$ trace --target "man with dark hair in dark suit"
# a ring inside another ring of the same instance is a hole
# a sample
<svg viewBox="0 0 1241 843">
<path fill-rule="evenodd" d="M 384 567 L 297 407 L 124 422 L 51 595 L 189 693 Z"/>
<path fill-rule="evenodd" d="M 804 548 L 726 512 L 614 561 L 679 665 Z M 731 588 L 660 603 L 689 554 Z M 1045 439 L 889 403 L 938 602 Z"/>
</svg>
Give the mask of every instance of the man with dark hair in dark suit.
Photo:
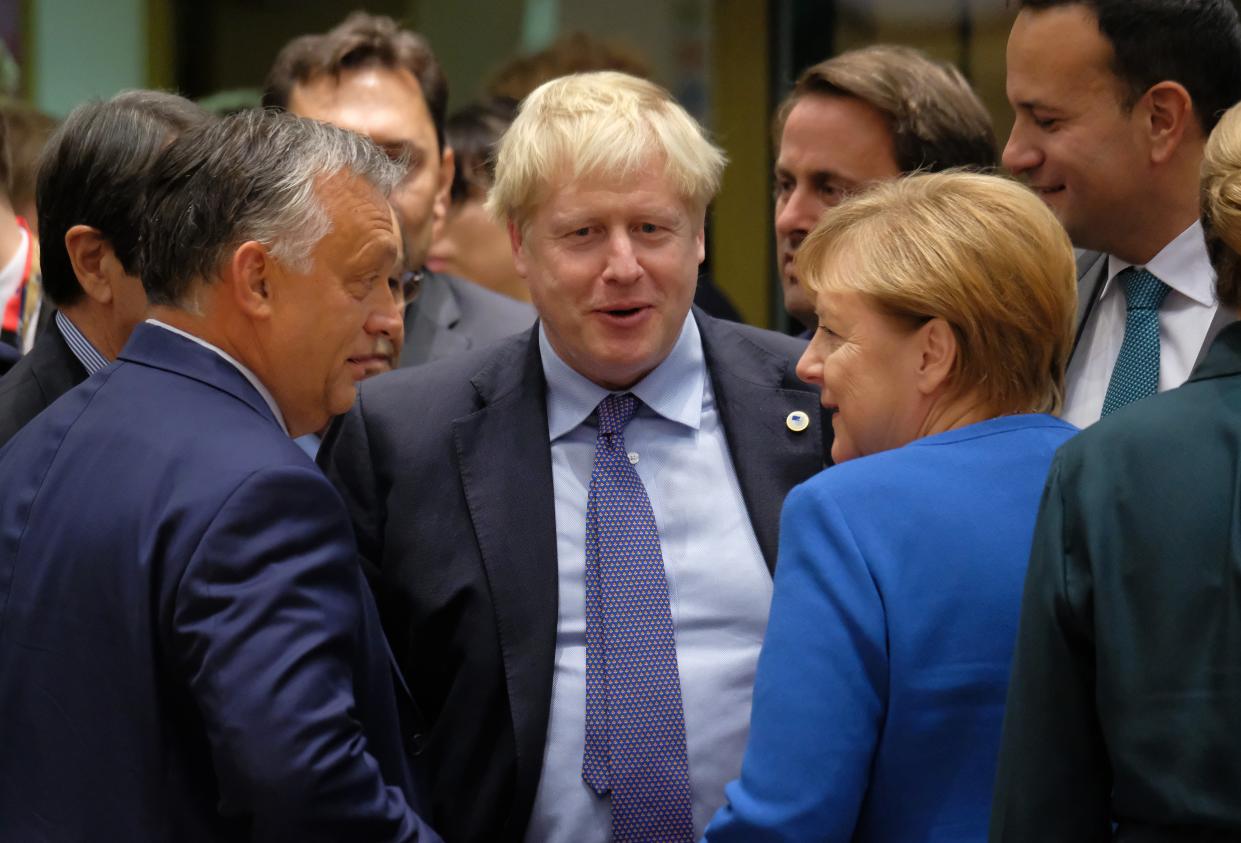
<svg viewBox="0 0 1241 843">
<path fill-rule="evenodd" d="M 1241 99 L 1241 24 L 1230 0 L 1021 0 L 1008 42 L 1006 88 L 1016 118 L 1002 156 L 1004 166 L 1027 182 L 1062 221 L 1079 254 L 1079 319 L 1076 345 L 1067 370 L 1064 419 L 1084 428 L 1132 401 L 1182 385 L 1222 327 L 1237 317 L 1218 302 L 1198 216 L 1198 176 L 1205 141 L 1223 112 Z"/>
<path fill-rule="evenodd" d="M 444 127 L 448 93 L 446 78 L 426 39 L 386 17 L 356 11 L 328 32 L 300 36 L 282 47 L 267 77 L 262 104 L 286 109 L 300 116 L 323 120 L 367 136 L 407 169 L 390 199 L 400 221 L 408 271 L 421 271 L 438 224 L 445 215 L 453 172 L 453 151 L 445 143 Z M 405 312 L 405 346 L 400 365 L 410 366 L 467 351 L 529 327 L 535 318 L 531 307 L 457 276 L 427 272 L 423 275 L 420 292 Z"/>
<path fill-rule="evenodd" d="M 752 682 L 771 595 L 780 505 L 789 488 L 823 468 L 825 437 L 816 394 L 793 373 L 803 342 L 712 318 L 690 308 L 704 245 L 704 216 L 725 162 L 694 121 L 658 85 L 609 71 L 558 78 L 533 92 L 500 143 L 490 209 L 507 220 L 518 270 L 528 282 L 540 319 L 535 329 L 486 349 L 367 382 L 354 409 L 329 433 L 320 460 L 351 508 L 362 554 L 373 567 L 387 631 L 429 726 L 422 761 L 431 792 L 430 820 L 456 841 L 694 841 L 723 800 L 723 785 L 738 772 L 747 734 Z"/>
<path fill-rule="evenodd" d="M 176 95 L 153 91 L 128 91 L 103 102 L 90 102 L 76 107 L 47 145 L 35 188 L 40 224 L 43 306 L 57 308 L 31 352 L 0 381 L 0 446 L 57 398 L 115 359 L 135 326 L 145 317 L 146 298 L 138 277 L 137 244 L 146 176 L 158 152 L 184 130 L 212 119 L 206 111 Z"/>
</svg>

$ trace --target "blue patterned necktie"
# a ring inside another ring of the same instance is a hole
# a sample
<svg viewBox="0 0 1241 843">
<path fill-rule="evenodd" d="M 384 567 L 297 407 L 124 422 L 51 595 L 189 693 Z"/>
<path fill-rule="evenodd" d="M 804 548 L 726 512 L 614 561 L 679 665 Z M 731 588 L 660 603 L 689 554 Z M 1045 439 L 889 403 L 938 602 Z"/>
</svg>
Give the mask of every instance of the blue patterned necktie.
<svg viewBox="0 0 1241 843">
<path fill-rule="evenodd" d="M 582 778 L 598 795 L 611 794 L 612 839 L 618 843 L 693 842 L 692 814 L 684 718 L 667 582 L 653 510 L 640 478 L 628 457 L 622 431 L 637 410 L 637 398 L 630 393 L 609 395 L 598 406 L 598 433 L 587 507 L 585 554 L 586 682 L 586 723 Z"/>
<path fill-rule="evenodd" d="M 1155 394 L 1158 390 L 1160 362 L 1159 308 L 1169 289 L 1162 281 L 1145 269 L 1130 267 L 1117 275 L 1125 293 L 1127 313 L 1122 345 L 1108 385 L 1101 413 L 1102 418 L 1132 402 Z"/>
</svg>

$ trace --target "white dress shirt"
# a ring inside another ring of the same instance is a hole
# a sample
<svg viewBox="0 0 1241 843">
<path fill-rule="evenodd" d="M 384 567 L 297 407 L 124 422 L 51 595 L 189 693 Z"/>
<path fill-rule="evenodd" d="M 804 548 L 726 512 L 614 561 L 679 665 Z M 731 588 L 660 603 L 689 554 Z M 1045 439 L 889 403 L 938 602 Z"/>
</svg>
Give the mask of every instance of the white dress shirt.
<svg viewBox="0 0 1241 843">
<path fill-rule="evenodd" d="M 770 608 L 773 584 L 745 508 L 709 379 L 697 324 L 690 314 L 669 357 L 630 391 L 642 402 L 624 432 L 624 441 L 652 504 L 667 576 L 685 720 L 695 838 L 724 801 L 723 785 L 738 776 L 748 734 L 754 675 Z M 526 838 L 529 843 L 607 843 L 610 839 L 610 799 L 597 797 L 581 778 L 585 728 L 585 518 L 597 430 L 593 412 L 608 392 L 574 371 L 557 356 L 540 327 L 540 350 L 548 387 L 547 402 L 555 504 L 559 582 L 559 607 L 552 699 L 542 773 Z"/>
<path fill-rule="evenodd" d="M 1160 361 L 1159 392 L 1175 388 L 1187 380 L 1210 334 L 1222 326 L 1215 322 L 1219 306 L 1215 288 L 1215 276 L 1206 251 L 1201 223 L 1197 221 L 1162 249 L 1145 267 L 1170 288 L 1159 310 L 1160 334 Z M 1127 312 L 1124 291 L 1116 279 L 1118 274 L 1133 265 L 1108 255 L 1107 277 L 1068 368 L 1065 407 L 1061 417 L 1079 427 L 1085 427 L 1099 420 L 1110 379 L 1122 345 Z"/>
</svg>

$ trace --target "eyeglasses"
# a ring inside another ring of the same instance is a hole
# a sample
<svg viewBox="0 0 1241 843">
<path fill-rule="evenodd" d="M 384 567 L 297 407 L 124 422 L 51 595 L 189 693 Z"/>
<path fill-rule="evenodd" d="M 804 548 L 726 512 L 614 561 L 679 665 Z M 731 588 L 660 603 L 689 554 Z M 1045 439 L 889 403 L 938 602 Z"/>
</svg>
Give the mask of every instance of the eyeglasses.
<svg viewBox="0 0 1241 843">
<path fill-rule="evenodd" d="M 416 270 L 407 270 L 389 278 L 390 289 L 398 307 L 402 309 L 416 298 L 424 276 L 424 272 L 421 268 Z"/>
</svg>

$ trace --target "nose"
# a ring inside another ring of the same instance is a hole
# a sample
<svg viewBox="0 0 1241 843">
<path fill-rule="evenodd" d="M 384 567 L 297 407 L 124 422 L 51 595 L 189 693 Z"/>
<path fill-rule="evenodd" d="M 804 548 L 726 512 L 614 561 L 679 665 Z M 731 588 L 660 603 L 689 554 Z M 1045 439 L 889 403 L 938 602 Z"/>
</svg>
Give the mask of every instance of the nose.
<svg viewBox="0 0 1241 843">
<path fill-rule="evenodd" d="M 380 295 L 375 307 L 370 312 L 364 326 L 367 333 L 373 336 L 384 335 L 393 339 L 399 331 L 403 330 L 403 309 L 397 292 L 392 289 L 388 284 L 383 284 L 384 291 Z"/>
<path fill-rule="evenodd" d="M 797 248 L 809 232 L 814 227 L 826 206 L 811 190 L 798 186 L 789 194 L 787 198 L 777 209 L 775 224 L 777 236 L 781 241 L 786 241 L 791 248 Z"/>
<path fill-rule="evenodd" d="M 1018 175 L 1029 171 L 1037 167 L 1042 162 L 1042 156 L 1036 144 L 1031 141 L 1031 132 L 1027 118 L 1018 113 L 1002 153 L 1002 165 L 1013 174 Z"/>
<path fill-rule="evenodd" d="M 795 369 L 797 376 L 805 383 L 822 387 L 823 356 L 820 337 L 822 332 L 816 330 L 810 342 L 799 359 Z"/>
<path fill-rule="evenodd" d="M 605 268 L 603 274 L 604 279 L 624 284 L 635 283 L 643 275 L 643 269 L 637 258 L 629 232 L 617 230 L 611 233 L 609 237 Z"/>
</svg>

